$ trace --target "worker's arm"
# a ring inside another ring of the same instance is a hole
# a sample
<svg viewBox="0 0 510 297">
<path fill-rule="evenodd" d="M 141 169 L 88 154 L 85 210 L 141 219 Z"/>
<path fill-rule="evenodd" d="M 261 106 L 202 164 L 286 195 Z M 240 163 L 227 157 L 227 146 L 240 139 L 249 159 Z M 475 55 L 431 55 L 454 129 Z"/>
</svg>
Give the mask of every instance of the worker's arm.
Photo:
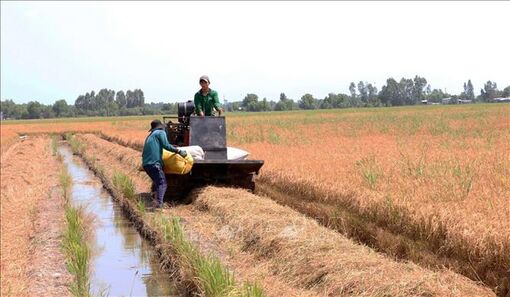
<svg viewBox="0 0 510 297">
<path fill-rule="evenodd" d="M 197 92 L 194 97 L 195 113 L 199 116 L 204 116 L 204 113 L 202 109 L 202 105 L 200 101 L 200 99 Z"/>
<path fill-rule="evenodd" d="M 219 97 L 217 92 L 215 92 L 212 94 L 213 100 L 213 105 L 214 107 L 218 112 L 221 117 L 223 110 L 219 101 Z"/>
<path fill-rule="evenodd" d="M 169 151 L 174 153 L 178 153 L 179 151 L 180 150 L 169 143 L 165 132 L 161 130 L 159 130 L 155 132 L 158 134 L 156 135 L 158 140 L 163 148 Z"/>
</svg>

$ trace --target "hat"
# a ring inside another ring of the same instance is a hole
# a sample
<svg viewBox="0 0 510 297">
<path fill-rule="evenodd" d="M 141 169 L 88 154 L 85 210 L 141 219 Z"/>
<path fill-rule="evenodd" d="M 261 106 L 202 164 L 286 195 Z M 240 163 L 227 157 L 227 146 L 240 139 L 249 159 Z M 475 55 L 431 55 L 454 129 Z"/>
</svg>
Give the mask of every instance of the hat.
<svg viewBox="0 0 510 297">
<path fill-rule="evenodd" d="M 148 131 L 150 132 L 154 130 L 159 128 L 164 129 L 164 125 L 162 123 L 159 119 L 156 119 L 151 122 L 151 129 Z"/>
<path fill-rule="evenodd" d="M 208 83 L 210 83 L 209 77 L 206 75 L 202 75 L 199 80 L 199 82 L 203 80 L 207 82 Z"/>
</svg>

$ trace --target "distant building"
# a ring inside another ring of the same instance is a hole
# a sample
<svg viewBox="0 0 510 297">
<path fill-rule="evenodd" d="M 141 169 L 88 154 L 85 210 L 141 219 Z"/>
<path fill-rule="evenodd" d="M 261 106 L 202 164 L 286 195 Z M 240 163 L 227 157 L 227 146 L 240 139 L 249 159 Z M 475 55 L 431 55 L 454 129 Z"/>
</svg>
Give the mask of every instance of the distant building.
<svg viewBox="0 0 510 297">
<path fill-rule="evenodd" d="M 424 105 L 436 105 L 441 104 L 436 102 L 425 100 L 421 100 L 421 104 Z"/>
<path fill-rule="evenodd" d="M 506 97 L 506 98 L 501 97 L 499 98 L 494 98 L 493 101 L 496 102 L 510 102 L 510 97 Z"/>
<path fill-rule="evenodd" d="M 0 111 L 0 120 L 3 121 L 4 119 L 4 115 L 2 111 Z"/>
<path fill-rule="evenodd" d="M 459 104 L 468 104 L 472 103 L 472 100 L 462 99 L 458 99 L 457 102 Z"/>
<path fill-rule="evenodd" d="M 445 98 L 441 99 L 441 103 L 444 104 L 450 104 L 451 100 L 451 97 L 447 97 L 449 98 Z"/>
</svg>

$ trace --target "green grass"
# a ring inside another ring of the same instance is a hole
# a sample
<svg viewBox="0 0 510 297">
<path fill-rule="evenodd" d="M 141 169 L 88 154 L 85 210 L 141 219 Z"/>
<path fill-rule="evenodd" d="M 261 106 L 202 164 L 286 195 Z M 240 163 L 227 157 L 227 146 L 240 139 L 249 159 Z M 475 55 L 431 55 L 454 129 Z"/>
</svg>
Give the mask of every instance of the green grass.
<svg viewBox="0 0 510 297">
<path fill-rule="evenodd" d="M 76 208 L 72 206 L 69 201 L 69 191 L 72 181 L 66 167 L 64 166 L 59 177 L 60 185 L 63 191 L 63 195 L 65 200 L 65 217 L 66 227 L 62 241 L 62 247 L 66 256 L 66 265 L 69 272 L 73 275 L 73 279 L 68 290 L 75 296 L 80 297 L 90 297 L 89 264 L 90 250 L 85 237 L 86 232 L 83 219 L 83 208 Z"/>
<path fill-rule="evenodd" d="M 453 175 L 457 180 L 458 184 L 459 184 L 463 194 L 463 197 L 466 197 L 468 195 L 472 188 L 473 181 L 475 177 L 475 169 L 468 165 L 464 167 L 458 164 L 456 164 L 455 166 L 454 164 L 452 171 Z"/>
<path fill-rule="evenodd" d="M 132 181 L 128 176 L 121 172 L 114 172 L 112 177 L 112 181 L 115 188 L 122 193 L 124 197 L 128 198 L 129 200 L 133 200 L 135 197 L 135 187 Z"/>
<path fill-rule="evenodd" d="M 269 135 L 269 142 L 273 144 L 280 144 L 281 141 L 279 135 L 276 133 L 272 131 L 271 131 Z"/>
<path fill-rule="evenodd" d="M 237 287 L 233 274 L 221 262 L 218 258 L 212 255 L 206 256 L 202 255 L 195 246 L 186 239 L 184 232 L 178 218 L 169 219 L 160 215 L 158 224 L 163 231 L 165 239 L 172 244 L 179 262 L 179 266 L 192 275 L 192 277 L 197 285 L 201 295 L 210 297 L 217 296 L 264 296 L 262 289 L 257 285 L 245 283 L 241 287 Z"/>
<path fill-rule="evenodd" d="M 371 189 L 375 189 L 377 182 L 383 175 L 382 171 L 378 167 L 374 156 L 368 157 L 357 161 L 356 164 L 360 173 L 368 187 Z"/>
<path fill-rule="evenodd" d="M 56 135 L 52 135 L 51 138 L 52 155 L 55 156 L 57 155 L 58 151 L 58 140 Z"/>
<path fill-rule="evenodd" d="M 142 215 L 145 215 L 146 211 L 146 207 L 145 202 L 142 198 L 139 198 L 137 202 L 137 207 L 139 211 Z"/>
<path fill-rule="evenodd" d="M 69 144 L 70 144 L 73 154 L 77 155 L 81 155 L 83 152 L 85 148 L 83 144 L 78 140 L 75 138 L 73 134 L 69 132 L 64 134 L 64 137 Z"/>
<path fill-rule="evenodd" d="M 421 153 L 417 159 L 411 158 L 408 153 L 400 152 L 401 160 L 400 162 L 402 167 L 402 171 L 408 176 L 413 178 L 417 178 L 425 176 L 426 172 L 426 166 L 428 163 L 426 159 L 426 149 L 421 149 Z"/>
<path fill-rule="evenodd" d="M 70 285 L 70 292 L 75 296 L 83 297 L 90 296 L 89 265 L 90 250 L 85 239 L 85 232 L 83 218 L 83 211 L 81 208 L 77 208 L 67 205 L 65 211 L 66 224 L 67 226 L 62 242 L 62 246 L 66 256 L 66 265 L 68 270 L 74 277 L 74 278 Z"/>
<path fill-rule="evenodd" d="M 64 165 L 59 176 L 59 180 L 63 193 L 63 195 L 66 201 L 68 201 L 69 197 L 69 190 L 71 186 L 71 176 L 68 174 L 67 167 Z"/>
</svg>

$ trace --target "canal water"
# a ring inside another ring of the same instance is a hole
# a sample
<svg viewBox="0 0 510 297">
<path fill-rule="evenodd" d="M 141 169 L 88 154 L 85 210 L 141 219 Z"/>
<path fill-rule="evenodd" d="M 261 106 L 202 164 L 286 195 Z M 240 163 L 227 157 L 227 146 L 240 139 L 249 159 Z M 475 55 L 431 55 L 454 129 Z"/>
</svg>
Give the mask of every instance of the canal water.
<svg viewBox="0 0 510 297">
<path fill-rule="evenodd" d="M 150 243 L 141 237 L 131 222 L 124 217 L 121 209 L 104 189 L 100 180 L 86 166 L 83 162 L 73 155 L 68 146 L 61 146 L 59 150 L 68 169 L 69 174 L 72 178 L 72 188 L 70 198 L 72 205 L 85 207 L 86 211 L 94 217 L 93 229 L 94 231 L 90 264 L 90 274 L 91 291 L 93 295 L 110 296 L 178 296 L 178 292 L 169 275 L 161 271 L 156 253 Z"/>
</svg>

